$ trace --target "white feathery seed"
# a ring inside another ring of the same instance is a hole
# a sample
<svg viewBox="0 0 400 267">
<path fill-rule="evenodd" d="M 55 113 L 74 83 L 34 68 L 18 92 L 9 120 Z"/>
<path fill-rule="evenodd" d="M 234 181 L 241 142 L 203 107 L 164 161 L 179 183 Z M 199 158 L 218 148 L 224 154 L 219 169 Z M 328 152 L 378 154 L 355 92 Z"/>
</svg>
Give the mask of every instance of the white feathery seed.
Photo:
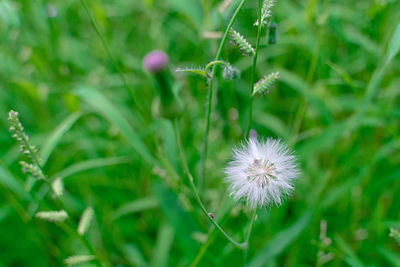
<svg viewBox="0 0 400 267">
<path fill-rule="evenodd" d="M 250 139 L 239 148 L 233 150 L 233 158 L 225 169 L 226 179 L 230 186 L 230 194 L 236 201 L 245 200 L 252 209 L 258 206 L 263 206 L 280 205 L 283 199 L 293 191 L 293 181 L 299 176 L 299 170 L 297 165 L 295 156 L 290 151 L 280 140 L 270 138 L 260 141 L 254 138 Z"/>
</svg>

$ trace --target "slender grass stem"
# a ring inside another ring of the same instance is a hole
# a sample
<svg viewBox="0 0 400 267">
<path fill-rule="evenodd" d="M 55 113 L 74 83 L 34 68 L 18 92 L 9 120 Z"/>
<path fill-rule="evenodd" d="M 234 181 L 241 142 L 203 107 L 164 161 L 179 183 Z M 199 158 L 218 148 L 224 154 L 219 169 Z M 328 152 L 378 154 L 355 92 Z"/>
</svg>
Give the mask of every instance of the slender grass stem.
<svg viewBox="0 0 400 267">
<path fill-rule="evenodd" d="M 103 46 L 106 51 L 107 54 L 111 60 L 121 79 L 127 91 L 130 96 L 131 100 L 135 106 L 139 108 L 138 102 L 135 97 L 133 89 L 128 85 L 126 78 L 116 60 L 116 59 L 112 53 L 107 42 L 105 38 L 101 32 L 96 20 L 91 11 L 88 5 L 86 0 L 81 0 L 83 6 L 87 14 L 90 19 L 91 23 Z"/>
<path fill-rule="evenodd" d="M 226 233 L 218 223 L 214 219 L 207 210 L 204 205 L 197 191 L 194 181 L 193 177 L 190 172 L 184 151 L 183 150 L 180 134 L 179 124 L 178 120 L 174 120 L 174 126 L 176 141 L 178 148 L 179 155 L 183 170 L 188 179 L 191 190 L 194 196 L 196 201 L 200 207 L 202 211 L 210 221 L 228 240 L 230 242 L 236 247 L 240 249 L 245 249 L 247 246 L 247 242 L 240 243 L 236 241 Z"/>
<path fill-rule="evenodd" d="M 210 78 L 209 83 L 207 97 L 207 103 L 206 124 L 206 128 L 204 134 L 200 164 L 200 174 L 198 182 L 201 188 L 205 175 L 205 164 L 207 156 L 208 144 L 208 138 L 210 127 L 210 122 L 212 110 L 212 101 L 214 85 L 214 78 L 217 68 L 213 67 Z M 222 51 L 227 41 L 229 35 L 229 31 L 247 0 L 241 0 L 230 21 L 226 29 L 221 41 L 216 55 L 215 60 L 216 61 L 220 60 L 222 55 Z"/>
<path fill-rule="evenodd" d="M 257 216 L 257 209 L 254 209 L 252 216 L 247 233 L 245 241 L 248 245 L 251 234 L 254 222 Z M 244 250 L 243 257 L 243 261 L 245 265 L 247 259 L 248 247 L 250 246 L 247 246 Z"/>
<path fill-rule="evenodd" d="M 262 23 L 258 23 L 257 31 L 256 44 L 255 53 L 253 57 L 253 61 L 251 71 L 250 93 L 249 114 L 248 121 L 248 125 L 246 135 L 246 139 L 248 139 L 249 138 L 252 124 L 253 110 L 253 90 L 256 79 L 256 69 L 258 54 L 260 46 L 260 40 L 262 25 Z M 262 2 L 262 0 L 259 0 L 258 15 L 258 21 L 261 22 Z"/>
</svg>

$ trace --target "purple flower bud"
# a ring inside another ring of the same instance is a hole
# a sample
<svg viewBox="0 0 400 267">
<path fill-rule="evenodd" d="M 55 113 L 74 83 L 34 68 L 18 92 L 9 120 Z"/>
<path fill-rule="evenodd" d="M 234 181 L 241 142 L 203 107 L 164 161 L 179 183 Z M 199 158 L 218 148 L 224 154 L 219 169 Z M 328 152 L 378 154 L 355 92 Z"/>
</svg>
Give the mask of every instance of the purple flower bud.
<svg viewBox="0 0 400 267">
<path fill-rule="evenodd" d="M 256 130 L 252 129 L 250 131 L 249 138 L 252 139 L 256 139 L 258 135 Z"/>
<path fill-rule="evenodd" d="M 50 18 L 55 18 L 57 15 L 57 10 L 55 6 L 51 4 L 49 4 L 46 6 L 47 10 L 47 16 Z"/>
<path fill-rule="evenodd" d="M 155 73 L 163 69 L 168 63 L 168 57 L 163 51 L 159 50 L 153 50 L 144 57 L 143 62 L 143 66 L 146 70 L 150 72 Z"/>
</svg>

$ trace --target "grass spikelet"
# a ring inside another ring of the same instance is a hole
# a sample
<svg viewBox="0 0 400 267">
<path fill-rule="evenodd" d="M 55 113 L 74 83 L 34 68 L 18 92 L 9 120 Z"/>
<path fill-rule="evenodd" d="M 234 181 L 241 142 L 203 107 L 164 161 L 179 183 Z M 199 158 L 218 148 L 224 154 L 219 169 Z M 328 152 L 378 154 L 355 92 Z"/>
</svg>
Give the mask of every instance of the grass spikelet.
<svg viewBox="0 0 400 267">
<path fill-rule="evenodd" d="M 240 75 L 240 71 L 232 66 L 229 62 L 227 62 L 223 69 L 222 75 L 225 80 L 230 80 L 238 78 Z"/>
<path fill-rule="evenodd" d="M 272 13 L 272 8 L 274 7 L 276 0 L 264 0 L 263 3 L 261 14 L 261 20 L 262 26 L 266 25 L 268 22 L 268 20 L 272 17 L 273 11 Z M 254 26 L 258 26 L 258 19 L 254 24 Z"/>
<path fill-rule="evenodd" d="M 269 91 L 275 84 L 279 79 L 279 72 L 274 72 L 266 76 L 260 80 L 254 85 L 253 92 L 253 96 L 256 95 L 265 94 L 269 92 Z"/>
<path fill-rule="evenodd" d="M 68 215 L 66 211 L 65 210 L 61 210 L 59 211 L 43 211 L 36 213 L 36 217 L 50 222 L 61 222 L 67 219 L 68 217 Z"/>
<path fill-rule="evenodd" d="M 92 207 L 89 207 L 82 213 L 78 227 L 78 232 L 80 235 L 84 235 L 88 230 L 93 219 L 94 215 L 94 211 Z"/>
<path fill-rule="evenodd" d="M 69 257 L 64 260 L 64 264 L 68 265 L 68 266 L 80 264 L 85 263 L 91 261 L 95 259 L 95 256 L 91 255 L 74 255 Z"/>
<path fill-rule="evenodd" d="M 15 111 L 11 110 L 8 114 L 8 120 L 10 124 L 10 126 L 9 130 L 12 134 L 12 137 L 17 140 L 20 146 L 19 148 L 21 153 L 25 154 L 30 158 L 32 162 L 38 165 L 39 165 L 40 158 L 39 157 L 37 153 L 37 150 L 35 146 L 29 144 L 29 139 L 28 135 L 25 134 L 24 129 L 22 125 L 19 120 L 19 113 Z"/>
<path fill-rule="evenodd" d="M 255 51 L 254 49 L 248 41 L 238 32 L 231 28 L 229 34 L 230 32 L 230 37 L 231 39 L 239 48 L 244 54 L 251 55 L 251 56 L 255 55 Z"/>
<path fill-rule="evenodd" d="M 64 189 L 64 185 L 62 179 L 63 178 L 57 178 L 52 182 L 51 186 L 54 194 L 58 197 L 63 195 Z"/>
<path fill-rule="evenodd" d="M 40 168 L 36 165 L 30 164 L 24 161 L 21 161 L 19 162 L 22 167 L 22 170 L 24 174 L 29 173 L 35 178 L 39 180 L 45 179 L 45 177 L 43 173 Z"/>
<path fill-rule="evenodd" d="M 400 230 L 393 228 L 392 229 L 391 227 L 389 236 L 396 240 L 399 245 L 400 245 Z"/>
</svg>

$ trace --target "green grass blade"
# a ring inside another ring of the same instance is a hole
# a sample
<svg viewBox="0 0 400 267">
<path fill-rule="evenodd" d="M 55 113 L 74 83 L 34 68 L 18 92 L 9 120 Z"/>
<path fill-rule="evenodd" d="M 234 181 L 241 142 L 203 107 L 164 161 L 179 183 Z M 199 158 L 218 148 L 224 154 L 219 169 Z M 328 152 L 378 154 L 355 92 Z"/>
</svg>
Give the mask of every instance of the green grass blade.
<svg viewBox="0 0 400 267">
<path fill-rule="evenodd" d="M 293 242 L 296 237 L 300 235 L 300 234 L 306 227 L 309 223 L 311 219 L 311 212 L 306 212 L 295 222 L 291 226 L 275 235 L 252 259 L 246 267 L 258 267 L 264 266 L 285 250 L 288 245 Z"/>
<path fill-rule="evenodd" d="M 131 244 L 124 244 L 122 247 L 123 252 L 126 258 L 128 259 L 129 263 L 133 265 L 133 266 L 144 267 L 148 266 L 148 264 L 145 259 L 141 251 L 135 245 Z"/>
<path fill-rule="evenodd" d="M 339 236 L 337 235 L 335 238 L 335 240 L 339 247 L 346 255 L 346 256 L 344 259 L 344 261 L 348 263 L 350 266 L 357 267 L 361 267 L 365 266 L 362 262 L 360 258 L 358 257 L 353 249 Z"/>
<path fill-rule="evenodd" d="M 58 173 L 53 175 L 53 177 L 57 177 L 64 178 L 74 175 L 78 173 L 93 169 L 102 167 L 128 163 L 132 160 L 128 157 L 109 157 L 111 158 L 107 158 L 93 159 L 76 163 L 66 168 Z"/>
<path fill-rule="evenodd" d="M 57 126 L 46 140 L 44 144 L 42 146 L 40 151 L 40 155 L 42 160 L 42 164 L 45 165 L 49 157 L 56 147 L 61 140 L 62 136 L 69 130 L 82 115 L 83 114 L 79 112 L 75 112 L 77 113 L 74 113 L 69 116 Z"/>
<path fill-rule="evenodd" d="M 386 260 L 389 263 L 393 266 L 396 267 L 400 266 L 400 255 L 397 254 L 393 251 L 385 247 L 378 247 L 377 250 Z"/>
<path fill-rule="evenodd" d="M 154 164 L 155 160 L 139 136 L 117 108 L 105 97 L 99 91 L 84 87 L 74 91 L 76 94 L 87 102 L 95 111 L 115 125 L 121 132 L 128 141 L 133 148 L 146 162 L 150 164 Z"/>
<path fill-rule="evenodd" d="M 163 223 L 160 227 L 157 239 L 157 242 L 153 250 L 153 255 L 151 265 L 153 267 L 164 267 L 169 266 L 168 263 L 169 255 L 172 243 L 173 243 L 174 237 L 174 228 L 172 227 L 167 223 Z"/>
<path fill-rule="evenodd" d="M 391 60 L 395 57 L 400 50 L 400 22 L 396 27 L 392 35 L 388 45 L 386 60 L 386 64 L 389 64 Z"/>
<path fill-rule="evenodd" d="M 198 246 L 192 237 L 193 233 L 198 230 L 197 224 L 191 214 L 185 211 L 178 200 L 176 195 L 162 184 L 158 183 L 154 185 L 154 190 L 159 202 L 160 208 L 164 216 L 167 220 L 174 228 L 179 230 L 176 233 L 177 240 L 180 244 L 181 248 L 185 251 L 185 256 L 192 258 L 197 251 Z"/>
<path fill-rule="evenodd" d="M 113 219 L 116 220 L 121 217 L 125 215 L 134 213 L 145 210 L 157 208 L 158 206 L 158 202 L 156 198 L 152 196 L 144 198 L 135 200 L 122 206 L 115 211 L 113 215 Z"/>
<path fill-rule="evenodd" d="M 0 184 L 1 184 L 20 197 L 26 200 L 30 200 L 31 198 L 29 194 L 27 193 L 22 184 L 19 183 L 14 176 L 8 169 L 4 163 L 0 160 Z"/>
</svg>

